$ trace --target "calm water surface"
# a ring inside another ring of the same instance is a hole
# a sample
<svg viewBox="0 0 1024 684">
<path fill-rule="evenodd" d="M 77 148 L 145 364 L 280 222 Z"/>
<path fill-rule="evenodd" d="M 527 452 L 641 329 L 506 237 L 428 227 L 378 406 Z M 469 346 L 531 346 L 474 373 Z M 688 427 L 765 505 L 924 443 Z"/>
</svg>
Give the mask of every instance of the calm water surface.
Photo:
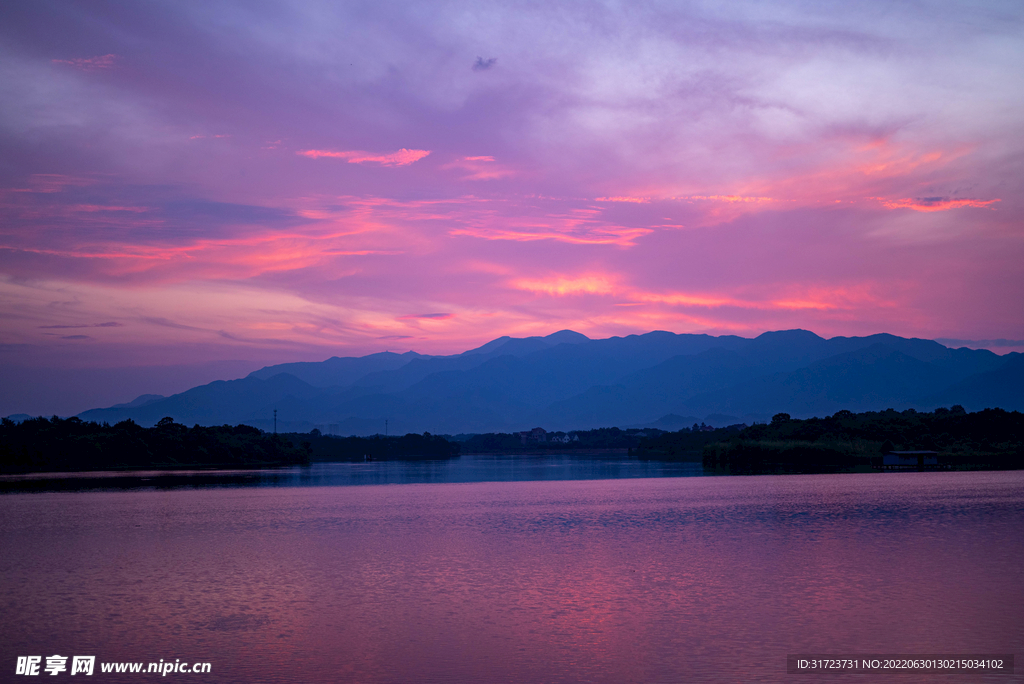
<svg viewBox="0 0 1024 684">
<path fill-rule="evenodd" d="M 96 655 L 98 661 L 209 661 L 212 675 L 168 675 L 168 680 L 224 682 L 567 682 L 815 681 L 785 672 L 786 653 L 1024 653 L 1024 472 L 980 472 L 732 477 L 679 477 L 362 485 L 185 488 L 0 494 L 0 664 L 3 682 L 12 680 L 16 655 Z M 893 677 L 846 675 L 848 681 L 1022 681 L 1022 676 L 903 675 Z M 152 680 L 156 675 L 97 675 L 91 681 Z"/>
<path fill-rule="evenodd" d="M 310 466 L 259 470 L 92 472 L 70 473 L 57 478 L 54 473 L 0 476 L 0 492 L 23 491 L 78 491 L 197 487 L 306 486 L 335 486 L 381 484 L 445 483 L 547 480 L 575 480 L 696 476 L 704 474 L 701 462 L 640 460 L 623 453 L 588 453 L 569 455 L 501 455 L 471 454 L 452 459 L 441 460 L 316 463 Z"/>
</svg>

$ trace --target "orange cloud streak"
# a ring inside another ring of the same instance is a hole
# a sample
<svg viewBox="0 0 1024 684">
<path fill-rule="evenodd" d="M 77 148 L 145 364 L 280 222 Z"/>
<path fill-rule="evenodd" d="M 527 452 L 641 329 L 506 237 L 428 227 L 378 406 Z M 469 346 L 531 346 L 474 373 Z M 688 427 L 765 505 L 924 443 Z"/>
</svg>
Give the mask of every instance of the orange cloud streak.
<svg viewBox="0 0 1024 684">
<path fill-rule="evenodd" d="M 399 316 L 397 320 L 445 320 L 454 318 L 454 314 L 450 313 L 430 313 L 426 314 L 414 314 Z"/>
<path fill-rule="evenodd" d="M 532 231 L 509 229 L 483 228 L 465 228 L 451 230 L 450 235 L 462 235 L 491 240 L 531 241 L 546 240 L 554 240 L 571 244 L 592 245 L 616 245 L 622 247 L 634 246 L 636 239 L 653 232 L 653 229 L 604 227 L 590 231 L 573 233 L 550 230 Z"/>
<path fill-rule="evenodd" d="M 880 298 L 864 285 L 852 287 L 807 288 L 778 299 L 767 300 L 736 295 L 686 292 L 653 292 L 621 285 L 619 277 L 611 274 L 588 273 L 577 276 L 555 276 L 550 278 L 510 280 L 509 284 L 512 288 L 561 297 L 587 294 L 612 295 L 623 301 L 616 302 L 616 306 L 642 306 L 646 304 L 659 304 L 671 307 L 689 307 L 708 308 L 731 307 L 758 310 L 815 310 L 824 311 L 862 308 L 867 305 L 875 308 L 892 306 L 893 302 Z"/>
<path fill-rule="evenodd" d="M 603 275 L 585 275 L 574 278 L 559 277 L 551 279 L 521 279 L 510 282 L 511 286 L 518 289 L 558 296 L 585 294 L 612 294 L 615 290 L 614 279 Z"/>
<path fill-rule="evenodd" d="M 620 196 L 613 196 L 609 197 L 598 197 L 594 200 L 601 202 L 614 202 L 637 203 L 649 203 L 652 198 L 646 197 Z"/>
<path fill-rule="evenodd" d="M 690 195 L 692 196 L 674 197 L 671 199 L 692 201 L 692 200 L 715 201 L 733 203 L 760 203 L 777 201 L 773 197 L 761 196 L 727 195 Z"/>
<path fill-rule="evenodd" d="M 705 307 L 735 306 L 744 307 L 751 307 L 750 303 L 741 300 L 725 297 L 674 292 L 668 293 L 634 292 L 631 298 L 642 302 Z"/>
<path fill-rule="evenodd" d="M 921 212 L 935 212 L 964 207 L 985 208 L 1001 200 L 954 199 L 934 197 L 926 198 L 906 198 L 894 200 L 888 200 L 880 198 L 871 198 L 878 199 L 887 209 L 896 209 L 907 208 Z"/>
</svg>

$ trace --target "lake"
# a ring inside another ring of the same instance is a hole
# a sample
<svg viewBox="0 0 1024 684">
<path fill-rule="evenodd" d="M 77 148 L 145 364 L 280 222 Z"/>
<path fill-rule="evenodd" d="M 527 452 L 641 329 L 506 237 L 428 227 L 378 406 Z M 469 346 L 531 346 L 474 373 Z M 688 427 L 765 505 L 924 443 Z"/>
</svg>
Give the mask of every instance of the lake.
<svg viewBox="0 0 1024 684">
<path fill-rule="evenodd" d="M 102 675 L 103 662 L 210 662 L 210 674 L 169 673 L 170 680 L 216 682 L 543 682 L 818 681 L 814 676 L 786 674 L 786 654 L 1021 654 L 1024 640 L 1024 472 L 941 472 L 696 478 L 700 464 L 631 463 L 623 457 L 525 462 L 483 457 L 448 463 L 324 464 L 304 472 L 209 475 L 190 481 L 149 480 L 0 495 L 0 610 L 4 626 L 0 657 L 11 681 L 19 656 L 96 655 L 96 681 L 129 681 L 143 675 Z M 871 674 L 869 681 L 1021 681 L 1021 675 L 899 675 Z M 828 679 L 865 680 L 863 675 L 829 675 Z"/>
</svg>

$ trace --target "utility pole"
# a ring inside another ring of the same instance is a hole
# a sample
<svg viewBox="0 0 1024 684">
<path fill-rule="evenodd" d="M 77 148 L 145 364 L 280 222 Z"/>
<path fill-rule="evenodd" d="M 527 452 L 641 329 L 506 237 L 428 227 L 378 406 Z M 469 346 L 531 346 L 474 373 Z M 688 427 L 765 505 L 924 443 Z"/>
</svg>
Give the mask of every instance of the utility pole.
<svg viewBox="0 0 1024 684">
<path fill-rule="evenodd" d="M 273 409 L 274 421 L 274 433 L 276 436 L 277 432 L 277 409 Z"/>
<path fill-rule="evenodd" d="M 385 435 L 387 438 L 388 434 L 388 421 L 389 420 L 385 419 Z"/>
</svg>

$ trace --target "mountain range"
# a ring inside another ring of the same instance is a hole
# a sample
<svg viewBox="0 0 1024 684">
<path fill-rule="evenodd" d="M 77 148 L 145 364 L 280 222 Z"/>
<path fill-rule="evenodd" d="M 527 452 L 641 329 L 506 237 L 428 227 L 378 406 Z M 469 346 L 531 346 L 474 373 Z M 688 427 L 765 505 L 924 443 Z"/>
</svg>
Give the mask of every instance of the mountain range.
<svg viewBox="0 0 1024 684">
<path fill-rule="evenodd" d="M 839 410 L 930 409 L 959 404 L 971 411 L 993 407 L 1024 411 L 1024 354 L 1014 353 L 1001 356 L 986 350 L 952 349 L 934 341 L 883 334 L 826 339 L 805 330 L 767 332 L 755 338 L 662 332 L 595 340 L 566 329 L 544 337 L 499 338 L 476 349 L 449 356 L 384 353 L 268 366 L 237 380 L 212 382 L 169 397 L 145 395 L 129 403 L 80 413 L 82 420 L 114 423 L 128 418 L 146 427 L 168 415 L 180 423 L 209 425 L 242 423 L 269 429 L 278 410 L 278 430 L 306 432 L 316 426 L 324 432 L 347 435 L 419 432 L 446 434 L 519 431 L 540 425 L 549 430 L 576 430 L 600 427 L 656 427 L 672 430 L 701 421 L 714 425 L 767 420 L 780 411 L 796 417 L 825 416 Z"/>
</svg>

